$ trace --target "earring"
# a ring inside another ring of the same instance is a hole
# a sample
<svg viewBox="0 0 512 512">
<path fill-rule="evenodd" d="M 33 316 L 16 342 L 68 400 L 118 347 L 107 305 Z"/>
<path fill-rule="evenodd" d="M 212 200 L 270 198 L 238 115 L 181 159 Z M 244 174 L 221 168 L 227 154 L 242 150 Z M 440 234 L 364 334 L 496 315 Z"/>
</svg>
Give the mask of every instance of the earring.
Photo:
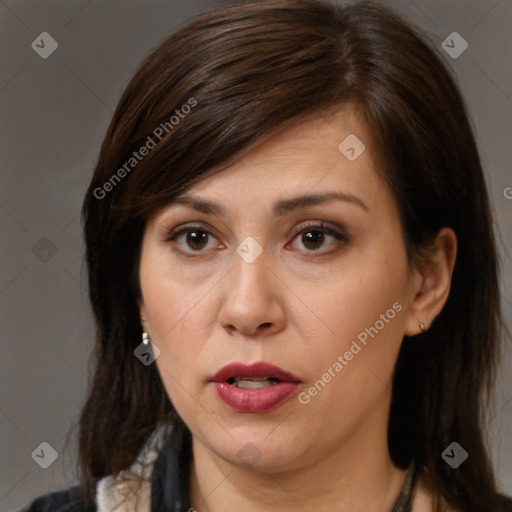
<svg viewBox="0 0 512 512">
<path fill-rule="evenodd" d="M 423 332 L 429 329 L 432 324 L 432 322 L 429 322 L 427 328 L 424 323 L 420 321 L 419 324 L 420 331 Z"/>
<path fill-rule="evenodd" d="M 151 342 L 150 337 L 149 339 L 149 334 L 147 332 L 143 332 L 142 335 L 142 342 L 146 345 Z"/>
</svg>

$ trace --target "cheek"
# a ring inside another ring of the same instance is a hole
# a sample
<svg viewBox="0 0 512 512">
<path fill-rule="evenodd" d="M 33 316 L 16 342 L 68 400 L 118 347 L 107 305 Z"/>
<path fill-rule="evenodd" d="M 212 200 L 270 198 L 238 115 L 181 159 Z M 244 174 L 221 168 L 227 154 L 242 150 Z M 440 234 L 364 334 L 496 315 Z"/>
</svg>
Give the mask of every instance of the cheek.
<svg viewBox="0 0 512 512">
<path fill-rule="evenodd" d="M 310 401 L 308 408 L 325 410 L 327 404 L 338 404 L 327 412 L 338 421 L 344 421 L 343 415 L 349 410 L 354 411 L 363 410 L 387 392 L 400 346 L 403 338 L 407 292 L 407 264 L 404 254 L 388 252 L 377 252 L 372 256 L 354 258 L 332 276 L 331 284 L 311 303 L 311 310 L 321 312 L 318 316 L 324 326 L 325 337 L 311 337 L 302 357 L 305 373 L 308 377 L 308 383 L 302 403 Z"/>
<path fill-rule="evenodd" d="M 157 339 L 161 344 L 168 345 L 167 340 L 175 337 L 177 331 L 183 328 L 183 325 L 187 325 L 187 316 L 200 304 L 201 298 L 200 290 L 189 281 L 183 279 L 181 274 L 175 267 L 174 261 L 169 253 L 170 249 L 160 246 L 151 240 L 146 242 L 142 254 L 140 268 L 140 281 L 145 311 L 152 337 L 156 343 Z"/>
<path fill-rule="evenodd" d="M 190 321 L 196 307 L 201 309 L 200 298 L 194 294 L 194 289 L 181 283 L 176 278 L 175 273 L 169 263 L 169 256 L 161 249 L 147 242 L 142 254 L 140 269 L 140 280 L 145 312 L 148 323 L 148 329 L 153 343 L 159 347 L 160 355 L 156 361 L 165 382 L 170 374 L 182 380 L 181 374 L 188 374 L 189 362 L 194 356 L 198 350 L 197 343 L 201 338 L 198 332 L 199 326 Z"/>
<path fill-rule="evenodd" d="M 160 347 L 162 359 L 172 363 L 175 368 L 189 365 L 200 352 L 207 317 L 206 304 L 196 297 L 190 287 L 185 288 L 159 279 L 151 286 L 146 286 L 145 306 L 151 333 L 151 339 Z M 203 318 L 203 322 L 198 320 Z"/>
<path fill-rule="evenodd" d="M 407 282 L 407 268 L 405 259 L 396 258 L 393 264 L 389 264 L 380 257 L 356 257 L 350 261 L 346 261 L 344 266 L 330 273 L 330 279 L 313 293 L 308 293 L 307 305 L 310 312 L 306 318 L 302 316 L 298 328 L 305 332 L 313 332 L 315 324 L 322 327 L 323 336 L 312 337 L 308 342 L 324 350 L 328 345 L 334 350 L 348 349 L 351 341 L 359 338 L 363 343 L 372 334 L 384 337 L 389 334 L 393 339 L 400 335 L 403 316 L 399 313 L 404 310 Z"/>
<path fill-rule="evenodd" d="M 160 354 L 155 362 L 168 397 L 179 412 L 187 417 L 192 416 L 201 412 L 197 407 L 197 402 L 194 398 L 199 392 L 196 379 L 197 373 L 197 366 L 202 350 L 202 342 L 205 338 L 204 327 L 198 320 L 202 315 L 203 306 L 201 302 L 194 301 L 189 289 L 183 289 L 175 284 L 171 285 L 164 280 L 157 280 L 153 285 L 147 287 L 146 311 L 150 324 L 152 341 L 160 348 Z"/>
<path fill-rule="evenodd" d="M 390 397 L 391 381 L 394 367 L 401 341 L 400 324 L 401 320 L 396 316 L 383 326 L 380 319 L 372 323 L 351 319 L 350 329 L 356 335 L 338 336 L 326 350 L 309 351 L 303 357 L 308 361 L 305 373 L 308 377 L 306 385 L 298 397 L 299 407 L 309 418 L 322 418 L 322 424 L 335 435 L 352 429 L 363 421 L 378 404 L 385 404 Z"/>
</svg>

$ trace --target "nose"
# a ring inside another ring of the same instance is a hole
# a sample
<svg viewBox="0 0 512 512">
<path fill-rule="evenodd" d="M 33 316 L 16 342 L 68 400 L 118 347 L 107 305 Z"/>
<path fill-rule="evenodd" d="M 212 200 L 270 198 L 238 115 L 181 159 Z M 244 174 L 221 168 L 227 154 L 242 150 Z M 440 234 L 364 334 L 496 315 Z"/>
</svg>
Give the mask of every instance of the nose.
<svg viewBox="0 0 512 512">
<path fill-rule="evenodd" d="M 219 313 L 219 323 L 231 334 L 238 332 L 248 337 L 255 337 L 274 334 L 283 329 L 285 325 L 285 313 L 283 309 L 282 296 L 283 284 L 269 264 L 264 250 L 257 259 L 249 263 L 235 253 L 234 258 L 234 266 L 228 273 L 223 281 L 221 289 L 223 294 L 221 307 Z"/>
</svg>

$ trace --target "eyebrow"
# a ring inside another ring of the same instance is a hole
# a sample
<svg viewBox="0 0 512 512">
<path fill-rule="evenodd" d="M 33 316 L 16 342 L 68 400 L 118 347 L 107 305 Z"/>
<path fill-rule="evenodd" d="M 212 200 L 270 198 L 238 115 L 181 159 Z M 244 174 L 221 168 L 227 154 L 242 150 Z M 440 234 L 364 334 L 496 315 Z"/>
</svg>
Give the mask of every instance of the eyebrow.
<svg viewBox="0 0 512 512">
<path fill-rule="evenodd" d="M 333 200 L 337 200 L 356 205 L 367 211 L 369 210 L 366 204 L 359 198 L 351 194 L 340 192 L 328 192 L 322 193 L 305 195 L 284 199 L 275 203 L 273 207 L 273 215 L 281 217 L 295 210 L 302 209 L 328 202 Z M 199 212 L 221 216 L 226 216 L 226 210 L 216 203 L 185 194 L 174 199 L 170 204 L 183 204 Z"/>
</svg>

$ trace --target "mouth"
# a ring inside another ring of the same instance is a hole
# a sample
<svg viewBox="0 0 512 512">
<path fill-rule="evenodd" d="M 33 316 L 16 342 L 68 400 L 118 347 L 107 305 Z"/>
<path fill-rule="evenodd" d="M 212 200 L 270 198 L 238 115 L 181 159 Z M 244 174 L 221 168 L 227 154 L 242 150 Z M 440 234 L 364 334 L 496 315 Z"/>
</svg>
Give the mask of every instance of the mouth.
<svg viewBox="0 0 512 512">
<path fill-rule="evenodd" d="M 278 383 L 279 381 L 278 379 L 269 377 L 257 377 L 250 379 L 237 376 L 237 377 L 228 378 L 226 382 L 231 385 L 237 387 L 247 389 L 260 389 L 272 386 Z"/>
<path fill-rule="evenodd" d="M 251 365 L 246 365 L 242 363 L 232 363 L 219 370 L 210 380 L 220 400 L 232 410 L 237 412 L 254 413 L 268 412 L 284 404 L 297 390 L 302 383 L 300 378 L 274 365 L 264 362 L 259 362 Z"/>
<path fill-rule="evenodd" d="M 302 381 L 299 377 L 272 364 L 263 361 L 248 365 L 237 362 L 225 366 L 215 373 L 210 380 L 213 382 L 226 382 L 231 385 L 248 389 L 253 389 L 267 387 L 274 385 L 280 382 L 290 382 L 301 383 Z"/>
</svg>

